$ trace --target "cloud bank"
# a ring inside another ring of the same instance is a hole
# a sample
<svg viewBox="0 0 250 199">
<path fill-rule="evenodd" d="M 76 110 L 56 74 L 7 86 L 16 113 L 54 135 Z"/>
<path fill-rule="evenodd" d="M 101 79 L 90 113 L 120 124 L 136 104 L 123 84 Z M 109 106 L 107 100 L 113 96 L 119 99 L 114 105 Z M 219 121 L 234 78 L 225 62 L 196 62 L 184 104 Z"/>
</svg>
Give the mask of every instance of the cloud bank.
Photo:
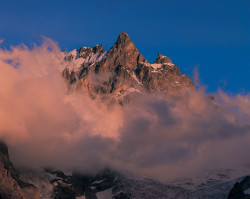
<svg viewBox="0 0 250 199">
<path fill-rule="evenodd" d="M 122 106 L 115 104 L 111 106 L 97 100 L 91 100 L 86 92 L 76 92 L 68 94 L 66 82 L 62 79 L 61 72 L 63 67 L 58 58 L 60 50 L 57 44 L 51 40 L 44 37 L 44 43 L 40 46 L 35 46 L 31 49 L 24 45 L 13 47 L 9 50 L 0 49 L 0 138 L 8 143 L 13 162 L 19 165 L 34 166 L 51 166 L 60 169 L 75 169 L 85 172 L 89 172 L 106 167 L 130 171 L 138 174 L 154 176 L 164 180 L 176 177 L 201 173 L 206 170 L 245 167 L 250 167 L 250 156 L 248 152 L 250 140 L 250 94 L 230 96 L 220 90 L 212 96 L 208 96 L 202 89 L 184 91 L 179 95 L 144 95 L 135 102 Z"/>
</svg>

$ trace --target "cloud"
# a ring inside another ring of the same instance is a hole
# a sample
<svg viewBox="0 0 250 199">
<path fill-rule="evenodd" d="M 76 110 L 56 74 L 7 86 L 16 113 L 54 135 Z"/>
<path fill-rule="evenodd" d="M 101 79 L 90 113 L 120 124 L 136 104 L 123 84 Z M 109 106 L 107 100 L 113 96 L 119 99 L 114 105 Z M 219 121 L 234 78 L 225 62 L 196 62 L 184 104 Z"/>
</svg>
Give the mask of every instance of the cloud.
<svg viewBox="0 0 250 199">
<path fill-rule="evenodd" d="M 121 157 L 126 157 L 126 162 L 133 162 L 140 171 L 157 174 L 157 176 L 166 177 L 183 175 L 200 173 L 208 169 L 233 168 L 247 164 L 249 159 L 247 152 L 247 147 L 250 140 L 249 105 L 249 96 L 244 96 L 228 97 L 225 93 L 221 92 L 216 95 L 216 100 L 212 99 L 205 95 L 203 91 L 186 91 L 178 101 L 175 96 L 167 98 L 164 96 L 158 97 L 154 96 L 150 96 L 131 111 L 130 115 L 137 113 L 135 117 L 123 117 L 130 119 L 124 123 L 128 124 L 121 134 L 121 141 L 120 146 Z"/>
<path fill-rule="evenodd" d="M 12 159 L 15 164 L 33 166 L 51 166 L 61 169 L 76 169 L 87 172 L 99 169 L 107 166 L 118 169 L 131 171 L 138 174 L 155 176 L 164 180 L 176 177 L 201 173 L 208 169 L 236 168 L 250 164 L 250 156 L 248 152 L 250 140 L 250 94 L 230 96 L 220 90 L 212 96 L 206 95 L 202 89 L 194 90 L 185 90 L 179 95 L 143 95 L 134 102 L 123 106 L 117 104 L 107 105 L 98 99 L 93 100 L 84 92 L 74 92 L 68 95 L 66 83 L 61 76 L 62 64 L 58 58 L 61 54 L 57 43 L 45 37 L 42 46 L 35 46 L 31 49 L 24 45 L 13 47 L 9 50 L 0 49 L 0 137 L 8 142 Z M 106 78 L 91 76 L 91 81 L 99 82 Z"/>
</svg>

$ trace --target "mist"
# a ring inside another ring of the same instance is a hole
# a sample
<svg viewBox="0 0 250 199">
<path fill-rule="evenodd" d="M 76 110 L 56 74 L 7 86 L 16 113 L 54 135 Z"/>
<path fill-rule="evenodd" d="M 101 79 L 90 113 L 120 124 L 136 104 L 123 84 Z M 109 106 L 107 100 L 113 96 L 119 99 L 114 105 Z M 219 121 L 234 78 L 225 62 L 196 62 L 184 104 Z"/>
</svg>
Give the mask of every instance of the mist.
<svg viewBox="0 0 250 199">
<path fill-rule="evenodd" d="M 67 92 L 67 82 L 63 78 L 61 73 L 64 66 L 59 59 L 61 51 L 57 43 L 45 37 L 42 46 L 34 45 L 31 49 L 23 44 L 9 49 L 0 49 L 0 138 L 8 144 L 12 161 L 17 165 L 22 166 L 36 167 L 47 166 L 63 169 L 78 170 L 82 172 L 91 172 L 108 167 L 123 171 L 127 171 L 144 176 L 152 176 L 164 180 L 182 176 L 200 174 L 207 170 L 226 169 L 250 169 L 250 156 L 248 152 L 250 140 L 250 94 L 229 95 L 220 90 L 212 95 L 205 94 L 204 88 L 184 90 L 177 94 L 161 95 L 145 94 L 132 103 L 121 106 L 117 103 L 107 104 L 99 99 L 92 100 L 86 91 Z M 104 78 L 91 76 L 91 81 L 99 82 L 107 78 L 108 73 Z"/>
</svg>

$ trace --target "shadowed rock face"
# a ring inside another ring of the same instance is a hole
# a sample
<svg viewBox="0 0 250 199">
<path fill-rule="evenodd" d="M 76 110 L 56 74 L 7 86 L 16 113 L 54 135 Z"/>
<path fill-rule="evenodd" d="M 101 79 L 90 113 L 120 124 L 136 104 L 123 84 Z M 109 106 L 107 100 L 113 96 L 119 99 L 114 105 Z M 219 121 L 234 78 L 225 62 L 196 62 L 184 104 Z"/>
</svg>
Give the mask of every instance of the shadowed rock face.
<svg viewBox="0 0 250 199">
<path fill-rule="evenodd" d="M 84 56 L 83 63 L 78 66 L 78 68 L 74 68 L 66 67 L 62 75 L 68 80 L 70 87 L 75 87 L 79 89 L 87 89 L 92 96 L 99 94 L 113 94 L 119 97 L 143 92 L 157 92 L 166 93 L 186 88 L 193 87 L 194 85 L 191 79 L 184 74 L 181 74 L 179 68 L 173 64 L 169 57 L 158 54 L 154 64 L 150 64 L 137 49 L 129 37 L 128 34 L 123 32 L 118 37 L 115 43 L 108 52 L 102 50 L 102 46 L 98 45 L 93 48 L 89 47 L 82 47 L 78 52 L 79 56 L 72 56 L 73 51 L 66 53 L 64 58 L 65 62 L 72 62 L 77 61 L 77 63 L 81 63 L 82 53 Z M 97 58 L 93 61 L 93 57 Z"/>
<path fill-rule="evenodd" d="M 248 194 L 246 194 L 243 192 L 249 189 L 250 189 L 250 177 L 248 176 L 247 176 L 240 182 L 236 182 L 234 185 L 234 186 L 231 190 L 228 196 L 228 199 L 246 199 L 250 198 L 250 195 Z"/>
<path fill-rule="evenodd" d="M 40 199 L 40 194 L 38 190 L 31 184 L 21 181 L 16 170 L 14 168 L 12 164 L 9 159 L 8 149 L 5 143 L 4 143 L 0 141 L 0 198 L 3 199 Z"/>
</svg>

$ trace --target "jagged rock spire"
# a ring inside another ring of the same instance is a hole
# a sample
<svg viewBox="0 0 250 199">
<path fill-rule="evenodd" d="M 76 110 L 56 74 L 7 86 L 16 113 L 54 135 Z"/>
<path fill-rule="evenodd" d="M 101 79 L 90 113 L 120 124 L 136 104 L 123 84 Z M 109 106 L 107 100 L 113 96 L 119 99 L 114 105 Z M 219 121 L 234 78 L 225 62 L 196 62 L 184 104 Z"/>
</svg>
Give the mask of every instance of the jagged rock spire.
<svg viewBox="0 0 250 199">
<path fill-rule="evenodd" d="M 157 64 L 162 64 L 167 63 L 172 64 L 172 62 L 170 58 L 159 53 L 158 54 L 158 55 L 154 63 Z"/>
<path fill-rule="evenodd" d="M 127 33 L 123 32 L 121 33 L 120 33 L 118 37 L 116 42 L 115 43 L 116 48 L 120 47 L 124 48 L 125 46 L 130 45 L 134 47 L 135 47 L 133 43 Z"/>
<path fill-rule="evenodd" d="M 93 53 L 95 54 L 100 52 L 101 50 L 102 52 L 103 46 L 102 48 L 102 44 L 99 44 L 93 47 Z"/>
<path fill-rule="evenodd" d="M 120 33 L 117 39 L 117 40 L 108 53 L 108 55 L 102 67 L 104 69 L 108 69 L 108 70 L 116 68 L 117 66 L 122 67 L 129 69 L 134 69 L 136 68 L 138 63 L 140 62 L 144 62 L 148 63 L 147 61 L 134 45 L 134 44 L 129 37 L 127 33 L 123 32 L 121 33 Z"/>
</svg>

